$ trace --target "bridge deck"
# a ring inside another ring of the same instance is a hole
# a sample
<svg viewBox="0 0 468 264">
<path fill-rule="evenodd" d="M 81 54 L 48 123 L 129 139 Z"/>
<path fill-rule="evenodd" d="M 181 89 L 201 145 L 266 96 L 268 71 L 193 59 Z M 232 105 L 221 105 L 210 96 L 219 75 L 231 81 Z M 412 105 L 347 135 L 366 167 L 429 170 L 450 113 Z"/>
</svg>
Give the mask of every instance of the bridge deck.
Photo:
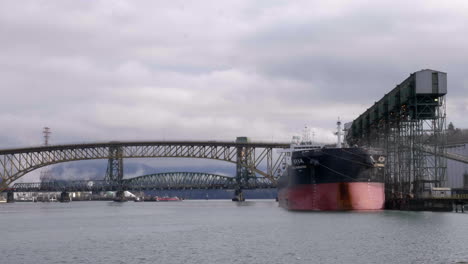
<svg viewBox="0 0 468 264">
<path fill-rule="evenodd" d="M 109 147 L 141 146 L 160 146 L 164 145 L 179 146 L 218 146 L 241 147 L 266 148 L 289 148 L 291 143 L 278 142 L 280 143 L 272 142 L 256 142 L 240 143 L 232 141 L 116 141 L 114 142 L 98 142 L 94 143 L 72 144 L 41 146 L 37 146 L 22 148 L 0 149 L 0 155 L 20 153 L 36 152 L 58 150 L 67 149 L 86 148 Z"/>
</svg>

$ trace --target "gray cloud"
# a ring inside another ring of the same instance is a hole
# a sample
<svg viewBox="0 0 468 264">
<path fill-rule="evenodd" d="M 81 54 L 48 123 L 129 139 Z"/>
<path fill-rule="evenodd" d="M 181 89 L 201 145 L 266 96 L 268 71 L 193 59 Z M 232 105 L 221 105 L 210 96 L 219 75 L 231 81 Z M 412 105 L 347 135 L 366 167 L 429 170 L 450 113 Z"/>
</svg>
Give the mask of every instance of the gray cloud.
<svg viewBox="0 0 468 264">
<path fill-rule="evenodd" d="M 240 135 L 247 135 L 256 139 L 287 140 L 307 123 L 315 128 L 317 140 L 331 142 L 333 138 L 334 122 L 338 116 L 347 121 L 352 120 L 412 72 L 425 68 L 440 70 L 449 73 L 448 118 L 458 126 L 467 127 L 468 79 L 466 72 L 468 57 L 468 5 L 463 1 L 453 1 L 449 4 L 433 1 L 277 1 L 254 2 L 245 0 L 196 2 L 180 1 L 21 1 L 1 1 L 0 6 L 0 124 L 0 145 L 4 147 L 41 144 L 41 128 L 46 125 L 53 128 L 53 143 L 111 140 L 176 139 L 204 139 L 231 140 Z"/>
</svg>

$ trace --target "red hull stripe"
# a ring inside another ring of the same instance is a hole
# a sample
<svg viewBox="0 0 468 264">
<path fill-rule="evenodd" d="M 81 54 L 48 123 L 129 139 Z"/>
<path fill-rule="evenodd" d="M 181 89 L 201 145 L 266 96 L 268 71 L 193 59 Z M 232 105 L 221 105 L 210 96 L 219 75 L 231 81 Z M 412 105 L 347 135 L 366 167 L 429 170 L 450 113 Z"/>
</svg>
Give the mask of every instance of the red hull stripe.
<svg viewBox="0 0 468 264">
<path fill-rule="evenodd" d="M 280 190 L 278 195 L 280 206 L 292 210 L 378 210 L 383 209 L 385 200 L 384 187 L 384 183 L 370 182 L 356 182 L 352 183 L 329 183 L 319 184 L 299 185 L 292 187 L 285 188 Z"/>
</svg>

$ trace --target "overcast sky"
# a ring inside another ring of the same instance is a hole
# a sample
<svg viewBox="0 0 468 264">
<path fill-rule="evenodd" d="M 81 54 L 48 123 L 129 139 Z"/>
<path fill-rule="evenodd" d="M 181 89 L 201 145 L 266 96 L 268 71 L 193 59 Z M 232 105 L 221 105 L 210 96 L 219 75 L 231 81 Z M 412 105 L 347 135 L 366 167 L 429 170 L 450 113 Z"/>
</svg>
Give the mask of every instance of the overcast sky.
<svg viewBox="0 0 468 264">
<path fill-rule="evenodd" d="M 332 142 L 337 117 L 351 121 L 414 71 L 427 68 L 448 72 L 448 119 L 458 127 L 468 128 L 468 1 L 309 1 L 248 0 L 224 1 L 79 1 L 1 0 L 0 6 L 0 147 L 35 145 L 42 144 L 41 131 L 44 126 L 52 127 L 52 143 L 122 140 L 181 139 L 233 140 L 237 136 L 249 136 L 258 140 L 287 140 L 307 123 L 315 129 L 316 140 Z"/>
</svg>

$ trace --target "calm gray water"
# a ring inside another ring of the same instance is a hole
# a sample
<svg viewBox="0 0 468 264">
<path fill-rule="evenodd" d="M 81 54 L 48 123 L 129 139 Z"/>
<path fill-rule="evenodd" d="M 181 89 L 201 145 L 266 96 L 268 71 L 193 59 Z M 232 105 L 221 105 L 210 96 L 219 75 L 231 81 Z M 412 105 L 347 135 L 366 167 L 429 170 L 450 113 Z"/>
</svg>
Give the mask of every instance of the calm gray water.
<svg viewBox="0 0 468 264">
<path fill-rule="evenodd" d="M 0 204 L 0 263 L 161 263 L 165 264 L 178 263 L 252 263 L 454 263 L 468 261 L 468 214 L 419 212 L 382 211 L 378 212 L 316 212 L 306 213 L 290 212 L 277 207 L 277 203 L 273 201 L 252 201 L 239 204 L 228 201 L 188 201 L 169 203 L 154 203 L 72 202 L 67 204 L 55 203 L 28 203 Z"/>
</svg>

